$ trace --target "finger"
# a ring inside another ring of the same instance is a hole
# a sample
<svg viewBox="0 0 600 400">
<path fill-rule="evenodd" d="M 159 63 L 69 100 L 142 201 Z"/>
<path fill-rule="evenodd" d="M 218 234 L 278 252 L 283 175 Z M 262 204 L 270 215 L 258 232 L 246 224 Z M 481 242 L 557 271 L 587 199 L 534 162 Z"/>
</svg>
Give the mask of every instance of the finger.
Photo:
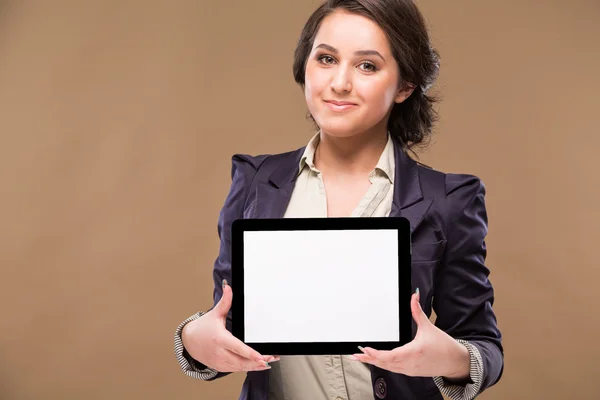
<svg viewBox="0 0 600 400">
<path fill-rule="evenodd" d="M 411 298 L 411 314 L 417 325 L 417 327 L 421 327 L 429 322 L 429 320 L 423 311 L 420 305 L 420 295 L 418 287 L 416 291 Z"/>
<path fill-rule="evenodd" d="M 230 310 L 232 301 L 232 291 L 230 286 L 228 285 L 226 280 L 224 278 L 223 283 L 223 290 L 222 297 L 214 308 L 214 309 L 218 315 L 225 318 Z"/>
<path fill-rule="evenodd" d="M 271 367 L 268 362 L 260 360 L 251 360 L 241 356 L 235 353 L 225 349 L 225 357 L 224 361 L 230 366 L 232 370 L 237 371 L 257 371 L 261 370 L 270 369 Z"/>
<path fill-rule="evenodd" d="M 269 355 L 264 355 L 263 358 L 266 361 L 270 363 L 271 362 L 281 361 L 279 356 Z"/>
<path fill-rule="evenodd" d="M 389 365 L 385 362 L 377 358 L 375 358 L 367 354 L 363 353 L 357 353 L 359 354 L 354 354 L 350 357 L 358 361 L 369 364 L 373 365 L 382 369 L 386 369 L 386 370 L 390 369 Z"/>
<path fill-rule="evenodd" d="M 367 354 L 363 353 L 358 353 L 350 356 L 351 359 L 365 363 L 370 363 L 377 362 L 377 359 L 376 359 L 372 357 Z"/>
<path fill-rule="evenodd" d="M 267 361 L 264 356 L 255 350 L 248 346 L 228 332 L 229 334 L 225 336 L 222 340 L 222 346 L 226 349 L 238 355 L 247 359 L 252 360 L 259 362 Z"/>
<path fill-rule="evenodd" d="M 381 351 L 370 348 L 363 348 L 364 354 L 354 354 L 353 356 L 356 360 L 376 366 L 383 369 L 398 373 L 404 373 L 405 363 L 408 358 L 410 349 L 406 349 L 408 345 L 389 351 Z"/>
<path fill-rule="evenodd" d="M 388 362 L 390 358 L 392 352 L 388 351 L 382 351 L 378 350 L 368 347 L 362 348 L 364 347 L 359 346 L 359 348 L 363 353 L 372 358 L 381 362 Z"/>
</svg>

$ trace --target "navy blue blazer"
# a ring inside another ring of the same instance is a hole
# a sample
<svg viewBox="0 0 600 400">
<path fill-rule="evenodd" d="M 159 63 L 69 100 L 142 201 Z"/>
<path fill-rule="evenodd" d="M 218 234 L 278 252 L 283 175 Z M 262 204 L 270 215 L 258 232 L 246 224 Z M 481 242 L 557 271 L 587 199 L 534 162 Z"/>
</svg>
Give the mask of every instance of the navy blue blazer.
<svg viewBox="0 0 600 400">
<path fill-rule="evenodd" d="M 487 217 L 485 202 L 485 188 L 480 179 L 472 175 L 442 173 L 424 166 L 411 159 L 398 143 L 394 141 L 396 165 L 393 205 L 390 216 L 405 216 L 410 222 L 413 243 L 412 264 L 412 291 L 419 287 L 421 306 L 429 317 L 433 308 L 437 316 L 435 324 L 454 338 L 467 340 L 478 348 L 483 360 L 484 376 L 480 392 L 500 380 L 504 366 L 501 336 L 493 309 L 494 291 L 488 278 L 489 270 L 485 264 L 486 251 Z M 219 216 L 218 231 L 221 242 L 219 255 L 214 266 L 214 305 L 222 296 L 222 279 L 231 280 L 231 255 L 230 232 L 232 222 L 239 218 L 282 218 L 291 196 L 304 147 L 293 151 L 279 154 L 254 156 L 236 154 L 232 160 L 232 185 Z M 411 377 L 370 366 L 373 385 L 385 382 L 385 398 L 406 400 L 443 399 L 432 378 Z M 248 372 L 239 399 L 254 400 L 268 400 L 269 370 Z M 225 325 L 231 332 L 231 313 Z M 220 372 L 212 381 L 228 374 Z M 413 320 L 413 338 L 416 332 L 416 325 Z"/>
</svg>

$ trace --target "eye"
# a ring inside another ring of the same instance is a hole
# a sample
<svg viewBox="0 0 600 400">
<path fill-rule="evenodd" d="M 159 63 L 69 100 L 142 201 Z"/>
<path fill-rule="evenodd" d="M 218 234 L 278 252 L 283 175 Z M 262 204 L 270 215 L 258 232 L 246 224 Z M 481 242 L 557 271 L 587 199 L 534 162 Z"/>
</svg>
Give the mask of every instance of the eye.
<svg viewBox="0 0 600 400">
<path fill-rule="evenodd" d="M 374 72 L 378 70 L 375 64 L 369 61 L 366 61 L 362 63 L 361 62 L 360 66 L 363 71 L 368 72 Z M 332 56 L 328 55 L 322 55 L 317 57 L 317 60 L 321 63 L 326 65 L 330 65 L 334 63 L 336 61 L 335 60 Z"/>
<path fill-rule="evenodd" d="M 377 67 L 373 63 L 369 62 L 365 62 L 360 65 L 365 67 L 366 68 L 362 70 L 364 70 L 367 72 L 373 72 L 377 71 Z"/>
<path fill-rule="evenodd" d="M 318 61 L 323 63 L 325 64 L 329 64 L 334 62 L 334 58 L 328 55 L 322 55 L 318 57 Z"/>
</svg>

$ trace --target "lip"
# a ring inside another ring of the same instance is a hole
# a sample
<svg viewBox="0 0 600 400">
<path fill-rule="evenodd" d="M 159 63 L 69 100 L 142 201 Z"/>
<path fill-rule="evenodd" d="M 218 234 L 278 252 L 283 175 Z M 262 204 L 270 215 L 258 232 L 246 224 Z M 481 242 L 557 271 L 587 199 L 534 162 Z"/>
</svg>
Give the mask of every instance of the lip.
<svg viewBox="0 0 600 400">
<path fill-rule="evenodd" d="M 351 109 L 358 106 L 357 105 L 357 104 L 349 102 L 344 101 L 326 100 L 324 101 L 331 110 L 338 112 L 346 111 Z"/>
</svg>

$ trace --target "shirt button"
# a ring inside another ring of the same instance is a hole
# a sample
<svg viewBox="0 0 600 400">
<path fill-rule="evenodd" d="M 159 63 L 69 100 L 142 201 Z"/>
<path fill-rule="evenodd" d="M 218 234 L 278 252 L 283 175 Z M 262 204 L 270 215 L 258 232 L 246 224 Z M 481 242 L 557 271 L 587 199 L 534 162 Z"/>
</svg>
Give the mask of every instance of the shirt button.
<svg viewBox="0 0 600 400">
<path fill-rule="evenodd" d="M 379 377 L 375 382 L 374 388 L 375 390 L 375 394 L 379 399 L 383 399 L 386 397 L 387 393 L 387 386 L 385 381 L 383 377 Z"/>
</svg>

